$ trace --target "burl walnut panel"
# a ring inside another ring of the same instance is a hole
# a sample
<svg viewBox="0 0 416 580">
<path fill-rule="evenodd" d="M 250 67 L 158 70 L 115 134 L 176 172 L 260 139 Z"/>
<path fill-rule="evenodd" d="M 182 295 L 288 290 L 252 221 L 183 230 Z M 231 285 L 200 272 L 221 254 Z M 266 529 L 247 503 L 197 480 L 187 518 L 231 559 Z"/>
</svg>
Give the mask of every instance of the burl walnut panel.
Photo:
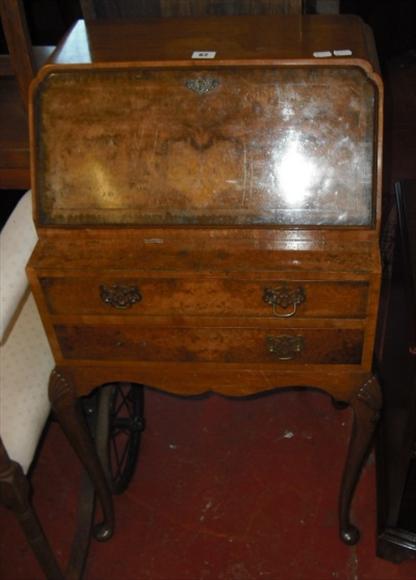
<svg viewBox="0 0 416 580">
<path fill-rule="evenodd" d="M 361 360 L 363 333 L 361 329 L 309 329 L 298 328 L 294 329 L 264 328 L 198 328 L 176 327 L 172 325 L 168 328 L 151 328 L 133 325 L 91 326 L 86 324 L 74 326 L 57 326 L 55 330 L 64 357 L 68 359 L 106 360 L 111 359 L 115 361 L 129 360 L 139 362 L 147 361 L 210 362 L 243 362 L 248 363 L 259 362 L 272 363 L 278 361 L 293 361 L 297 363 L 359 364 Z M 289 337 L 296 337 L 295 341 L 291 342 Z"/>
<path fill-rule="evenodd" d="M 145 277 L 124 277 L 115 272 L 110 276 L 92 277 L 55 277 L 41 278 L 40 281 L 50 313 L 55 315 L 70 314 L 86 315 L 113 314 L 111 306 L 102 299 L 103 291 L 120 288 L 129 288 L 137 291 L 139 298 L 134 304 L 119 311 L 120 316 L 171 316 L 179 313 L 183 316 L 214 316 L 229 317 L 237 315 L 248 317 L 264 317 L 285 316 L 294 309 L 289 307 L 291 296 L 297 291 L 303 299 L 296 306 L 295 318 L 365 318 L 368 296 L 368 283 L 364 281 L 348 282 L 319 282 L 300 279 L 290 280 L 277 276 L 260 280 L 250 280 L 236 276 L 225 278 L 209 276 L 201 272 L 197 278 L 186 279 L 174 277 L 151 278 Z M 273 306 L 267 299 L 267 292 L 287 296 L 287 300 L 273 310 Z"/>
<path fill-rule="evenodd" d="M 111 503 L 104 476 L 81 441 L 74 417 L 75 400 L 101 384 L 120 381 L 135 382 L 186 396 L 211 391 L 237 397 L 290 386 L 311 386 L 353 406 L 354 422 L 340 497 L 340 533 L 345 543 L 354 544 L 360 535 L 349 519 L 349 506 L 381 407 L 381 393 L 372 365 L 380 282 L 378 235 L 380 219 L 382 140 L 382 86 L 371 34 L 360 20 L 349 17 L 271 17 L 156 21 L 77 24 L 59 46 L 49 65 L 42 70 L 32 87 L 31 120 L 33 183 L 39 241 L 27 269 L 57 366 L 51 378 L 50 395 L 54 409 L 95 482 L 105 512 L 107 538 L 112 529 Z M 214 60 L 194 61 L 192 51 L 213 49 Z M 317 58 L 315 51 L 332 50 L 328 58 Z M 348 49 L 352 52 L 339 58 L 334 49 Z"/>
<path fill-rule="evenodd" d="M 177 224 L 244 225 L 266 224 L 371 225 L 373 218 L 374 128 L 375 86 L 360 68 L 263 67 L 252 68 L 219 68 L 195 70 L 120 70 L 68 71 L 46 77 L 39 90 L 36 114 L 41 120 L 37 128 L 37 163 L 44 167 L 37 177 L 37 188 L 42 191 L 40 210 L 42 224 Z"/>
</svg>

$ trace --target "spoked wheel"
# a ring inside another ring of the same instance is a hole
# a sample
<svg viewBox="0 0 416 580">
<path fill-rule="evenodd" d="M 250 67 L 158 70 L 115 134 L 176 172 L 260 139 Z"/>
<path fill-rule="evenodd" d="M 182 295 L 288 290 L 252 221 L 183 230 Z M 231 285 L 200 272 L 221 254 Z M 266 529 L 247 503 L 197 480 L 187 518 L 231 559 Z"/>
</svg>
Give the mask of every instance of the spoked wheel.
<svg viewBox="0 0 416 580">
<path fill-rule="evenodd" d="M 144 401 L 143 386 L 130 383 L 114 383 L 104 386 L 99 390 L 96 432 L 96 442 L 97 452 L 107 475 L 110 488 L 114 494 L 121 494 L 127 487 L 134 472 L 141 441 L 141 434 L 144 428 Z"/>
</svg>

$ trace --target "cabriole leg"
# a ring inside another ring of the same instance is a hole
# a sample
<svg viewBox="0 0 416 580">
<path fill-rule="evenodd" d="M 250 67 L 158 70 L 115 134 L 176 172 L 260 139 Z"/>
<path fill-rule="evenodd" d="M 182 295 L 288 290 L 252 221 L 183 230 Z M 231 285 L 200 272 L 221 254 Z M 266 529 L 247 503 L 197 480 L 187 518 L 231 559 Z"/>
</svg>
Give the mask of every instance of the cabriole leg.
<svg viewBox="0 0 416 580">
<path fill-rule="evenodd" d="M 343 541 L 351 546 L 359 540 L 360 535 L 359 531 L 350 521 L 350 512 L 351 502 L 361 469 L 369 449 L 378 419 L 382 403 L 381 389 L 376 376 L 371 376 L 360 389 L 350 403 L 353 410 L 353 424 L 351 438 L 341 486 L 339 515 L 340 521 L 340 534 Z"/>
<path fill-rule="evenodd" d="M 64 370 L 56 368 L 52 371 L 49 383 L 49 396 L 51 404 L 61 426 L 74 450 L 91 478 L 102 508 L 103 516 L 103 522 L 97 525 L 94 530 L 94 534 L 97 540 L 104 541 L 110 538 L 113 532 L 114 520 L 112 498 L 103 469 L 97 455 L 80 408 L 80 402 L 76 396 L 74 385 Z"/>
</svg>

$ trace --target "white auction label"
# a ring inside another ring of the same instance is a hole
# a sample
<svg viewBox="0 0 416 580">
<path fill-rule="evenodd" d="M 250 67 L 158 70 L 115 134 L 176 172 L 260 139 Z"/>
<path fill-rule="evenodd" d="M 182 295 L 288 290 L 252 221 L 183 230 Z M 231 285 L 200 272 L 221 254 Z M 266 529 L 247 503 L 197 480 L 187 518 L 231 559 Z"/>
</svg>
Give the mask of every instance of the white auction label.
<svg viewBox="0 0 416 580">
<path fill-rule="evenodd" d="M 192 54 L 192 59 L 214 59 L 216 55 L 216 51 L 194 51 Z"/>
<path fill-rule="evenodd" d="M 325 58 L 332 57 L 332 53 L 329 51 L 316 51 L 312 53 L 315 58 Z"/>
<path fill-rule="evenodd" d="M 344 49 L 340 50 L 334 50 L 333 53 L 334 55 L 339 57 L 344 56 L 350 56 L 352 55 L 352 51 L 349 49 Z"/>
</svg>

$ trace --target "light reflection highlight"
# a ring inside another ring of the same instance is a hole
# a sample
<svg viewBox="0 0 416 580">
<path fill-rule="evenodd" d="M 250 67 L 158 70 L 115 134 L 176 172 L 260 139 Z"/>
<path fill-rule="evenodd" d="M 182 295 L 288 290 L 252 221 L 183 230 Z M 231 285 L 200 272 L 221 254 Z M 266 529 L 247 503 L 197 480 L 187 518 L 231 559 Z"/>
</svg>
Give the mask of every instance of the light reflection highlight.
<svg viewBox="0 0 416 580">
<path fill-rule="evenodd" d="M 291 207 L 305 207 L 305 203 L 307 199 L 316 189 L 315 187 L 320 180 L 321 172 L 315 163 L 309 158 L 301 144 L 299 137 L 295 135 L 290 135 L 286 141 L 284 149 L 274 154 L 274 169 L 275 177 L 278 182 L 280 192 L 283 197 L 286 204 Z"/>
</svg>

